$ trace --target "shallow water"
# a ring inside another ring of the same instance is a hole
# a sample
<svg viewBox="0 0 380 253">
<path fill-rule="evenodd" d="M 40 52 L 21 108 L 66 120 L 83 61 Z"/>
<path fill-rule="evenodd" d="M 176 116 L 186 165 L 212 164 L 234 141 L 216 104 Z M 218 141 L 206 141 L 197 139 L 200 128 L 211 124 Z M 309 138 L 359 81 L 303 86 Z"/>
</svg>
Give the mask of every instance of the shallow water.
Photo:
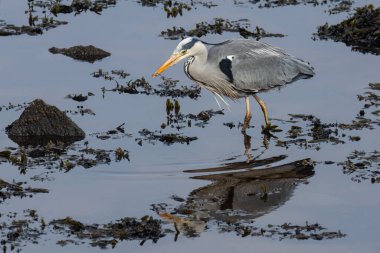
<svg viewBox="0 0 380 253">
<path fill-rule="evenodd" d="M 50 181 L 34 181 L 29 178 L 47 171 L 42 167 L 30 168 L 26 174 L 20 174 L 16 166 L 1 162 L 1 179 L 8 181 L 27 181 L 29 185 L 50 189 L 50 194 L 39 194 L 29 198 L 13 198 L 2 203 L 0 213 L 17 212 L 27 209 L 36 209 L 40 217 L 49 220 L 70 216 L 85 223 L 106 223 L 126 216 L 139 217 L 156 214 L 151 208 L 151 204 L 168 203 L 172 209 L 179 204 L 169 197 L 175 195 L 185 198 L 195 189 L 208 185 L 209 181 L 190 179 L 193 175 L 182 171 L 217 167 L 227 162 L 245 161 L 243 136 L 237 127 L 230 129 L 222 123 L 243 121 L 245 103 L 231 103 L 230 111 L 226 108 L 223 115 L 215 115 L 204 128 L 194 126 L 179 130 L 167 128 L 164 132 L 179 132 L 189 136 L 197 136 L 198 140 L 185 144 L 166 145 L 159 142 L 154 145 L 144 142 L 141 147 L 135 140 L 140 129 L 159 130 L 161 124 L 166 122 L 165 97 L 123 94 L 107 92 L 103 99 L 101 87 L 114 88 L 113 82 L 93 78 L 90 74 L 101 68 L 106 71 L 122 68 L 132 75 L 125 80 L 144 77 L 154 86 L 160 83 L 160 79 L 152 79 L 151 75 L 169 55 L 178 42 L 158 37 L 160 32 L 175 25 L 190 28 L 200 21 L 211 21 L 215 16 L 233 20 L 248 18 L 252 27 L 259 26 L 270 32 L 285 33 L 285 38 L 265 38 L 261 40 L 283 48 L 290 53 L 308 61 L 315 67 L 316 75 L 312 79 L 299 81 L 280 90 L 266 93 L 261 96 L 268 106 L 271 119 L 289 119 L 288 114 L 311 114 L 328 123 L 349 123 L 364 105 L 355 97 L 367 91 L 368 83 L 379 82 L 380 57 L 354 52 L 343 44 L 330 41 L 313 41 L 311 37 L 317 26 L 326 22 L 335 23 L 345 18 L 348 14 L 328 15 L 325 11 L 328 6 L 303 5 L 264 9 L 248 3 L 241 5 L 215 0 L 218 6 L 209 9 L 201 5 L 179 17 L 167 19 L 161 5 L 154 7 L 143 7 L 134 1 L 118 1 L 116 5 L 105 10 L 99 15 L 89 12 L 78 15 L 61 14 L 57 17 L 70 23 L 45 32 L 42 36 L 20 35 L 0 38 L 0 69 L 1 105 L 22 103 L 41 98 L 63 110 L 74 110 L 81 105 L 94 111 L 97 115 L 69 115 L 87 134 L 86 140 L 91 146 L 114 150 L 118 146 L 130 152 L 130 159 L 85 169 L 78 167 L 66 173 L 55 171 Z M 324 161 L 343 162 L 353 150 L 379 151 L 379 126 L 372 130 L 345 131 L 346 135 L 361 136 L 360 142 L 348 141 L 344 144 L 320 143 L 319 149 L 306 149 L 293 145 L 288 148 L 278 147 L 274 138 L 269 141 L 269 148 L 264 147 L 261 131 L 262 115 L 258 106 L 252 102 L 253 118 L 251 124 L 255 126 L 246 132 L 252 137 L 250 155 L 263 159 L 285 154 L 286 159 L 269 165 L 275 166 L 307 158 L 317 162 L 313 175 L 284 192 L 284 201 L 275 202 L 273 207 L 260 213 L 252 213 L 256 227 L 289 222 L 300 225 L 317 222 L 331 231 L 342 231 L 346 237 L 320 241 L 237 236 L 234 232 L 220 233 L 215 219 L 210 221 L 206 229 L 193 238 L 181 234 L 176 242 L 172 233 L 154 243 L 148 240 L 142 247 L 136 240 L 118 243 L 113 252 L 137 251 L 142 252 L 191 252 L 195 251 L 242 252 L 255 250 L 262 252 L 342 252 L 378 252 L 380 248 L 378 239 L 380 223 L 379 185 L 366 180 L 358 183 L 351 180 L 351 175 L 343 174 L 341 165 L 324 165 Z M 93 64 L 76 61 L 64 56 L 49 54 L 49 47 L 68 47 L 91 44 L 110 52 L 111 56 Z M 55 245 L 60 236 L 47 234 L 36 244 L 26 243 L 25 252 L 91 252 L 102 251 L 87 244 L 62 246 Z M 0 4 L 0 19 L 19 25 L 27 24 L 26 1 L 2 0 Z M 203 110 L 219 108 L 210 92 L 202 90 L 202 97 L 195 101 L 187 98 L 179 98 L 182 113 L 197 113 Z M 20 116 L 21 111 L 3 109 L 0 113 L 0 149 L 18 146 L 5 135 L 4 128 Z M 133 136 L 116 139 L 101 140 L 92 134 L 112 129 L 125 122 L 125 130 Z M 164 76 L 180 80 L 179 85 L 191 85 L 180 64 L 166 71 Z M 82 104 L 65 98 L 67 94 L 90 92 L 96 94 Z M 209 42 L 218 42 L 239 36 L 231 32 L 221 35 L 209 35 L 203 39 Z M 272 121 L 286 131 L 276 134 L 283 140 L 290 123 Z M 379 7 L 380 1 L 366 1 Z M 379 170 L 379 164 L 373 164 L 374 169 Z"/>
</svg>

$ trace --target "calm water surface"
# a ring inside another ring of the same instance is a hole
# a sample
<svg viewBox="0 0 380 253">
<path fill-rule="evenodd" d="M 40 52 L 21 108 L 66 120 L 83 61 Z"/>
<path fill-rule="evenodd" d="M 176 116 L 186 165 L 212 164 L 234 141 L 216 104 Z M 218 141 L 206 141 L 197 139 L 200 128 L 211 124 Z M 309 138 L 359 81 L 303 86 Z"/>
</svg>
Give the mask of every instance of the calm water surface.
<svg viewBox="0 0 380 253">
<path fill-rule="evenodd" d="M 12 198 L 1 205 L 1 213 L 19 212 L 28 208 L 37 210 L 40 216 L 47 220 L 69 216 L 87 223 L 106 223 L 126 216 L 141 217 L 145 215 L 155 215 L 150 205 L 154 203 L 168 203 L 174 206 L 179 205 L 169 197 L 175 195 L 185 198 L 195 189 L 208 185 L 208 181 L 191 179 L 183 170 L 216 167 L 232 157 L 237 161 L 245 161 L 243 136 L 237 128 L 230 129 L 222 123 L 243 121 L 245 103 L 231 103 L 231 108 L 222 115 L 215 116 L 205 128 L 193 127 L 179 130 L 185 135 L 198 137 L 197 141 L 186 144 L 165 145 L 144 143 L 140 147 L 135 141 L 140 129 L 158 130 L 166 120 L 165 97 L 108 93 L 102 98 L 101 87 L 113 88 L 113 83 L 91 77 L 91 73 L 97 70 L 125 69 L 134 78 L 144 77 L 154 86 L 161 82 L 150 77 L 155 70 L 169 55 L 178 42 L 158 37 L 160 32 L 175 25 L 190 28 L 198 22 L 220 17 L 232 20 L 248 18 L 253 28 L 257 25 L 271 32 L 287 34 L 285 38 L 267 38 L 262 40 L 283 48 L 288 52 L 312 63 L 317 75 L 310 80 L 301 80 L 279 91 L 274 91 L 261 95 L 267 104 L 271 118 L 288 119 L 288 113 L 313 114 L 325 122 L 350 122 L 362 107 L 355 95 L 365 93 L 368 83 L 380 81 L 380 57 L 354 52 L 343 44 L 330 41 L 313 41 L 311 37 L 317 26 L 326 22 L 335 23 L 345 18 L 348 14 L 328 15 L 325 6 L 295 6 L 270 9 L 260 9 L 248 3 L 236 6 L 231 1 L 215 1 L 219 6 L 209 9 L 200 5 L 176 19 L 167 19 L 162 7 L 143 7 L 134 1 L 118 1 L 117 5 L 103 11 L 101 16 L 90 12 L 79 15 L 61 15 L 57 18 L 70 23 L 48 31 L 41 36 L 24 36 L 0 37 L 0 104 L 29 102 L 38 97 L 64 110 L 74 110 L 78 104 L 92 109 L 97 115 L 71 116 L 74 121 L 85 130 L 88 142 L 94 147 L 113 149 L 120 147 L 129 150 L 131 161 L 114 162 L 89 169 L 76 168 L 68 173 L 54 172 L 52 181 L 36 182 L 29 179 L 44 172 L 44 168 L 36 168 L 21 176 L 16 167 L 1 163 L 1 178 L 7 181 L 27 181 L 34 187 L 42 187 L 50 190 L 50 194 L 42 194 L 26 199 Z M 253 252 L 379 252 L 380 218 L 379 185 L 366 181 L 358 183 L 352 181 L 350 175 L 343 174 L 341 166 L 317 163 L 314 175 L 286 192 L 286 200 L 254 219 L 256 225 L 316 222 L 333 231 L 340 230 L 348 235 L 344 238 L 318 241 L 310 240 L 304 241 L 249 237 L 241 238 L 232 233 L 222 233 L 212 224 L 196 238 L 181 237 L 174 243 L 174 235 L 168 235 L 155 243 L 148 241 L 141 247 L 137 241 L 119 243 L 111 252 Z M 263 119 L 259 107 L 253 102 L 253 127 L 247 133 L 252 136 L 250 153 L 263 159 L 286 154 L 286 159 L 273 165 L 309 158 L 315 161 L 343 161 L 355 149 L 370 152 L 379 148 L 379 129 L 357 131 L 349 134 L 361 136 L 360 142 L 347 142 L 343 145 L 321 144 L 319 150 L 300 148 L 294 145 L 287 149 L 275 146 L 276 141 L 272 139 L 267 150 L 264 146 L 260 129 Z M 67 47 L 91 44 L 111 52 L 112 56 L 92 64 L 76 61 L 64 56 L 49 54 L 48 47 Z M 70 245 L 63 247 L 56 245 L 57 235 L 48 235 L 38 244 L 25 247 L 25 252 L 97 252 L 103 251 L 85 244 L 80 246 Z M 27 1 L 1 0 L 0 5 L 0 19 L 19 25 L 27 24 Z M 213 96 L 206 91 L 202 91 L 202 97 L 195 101 L 187 98 L 179 99 L 182 113 L 197 113 L 202 110 L 218 108 Z M 19 117 L 21 111 L 3 110 L 0 114 L 0 149 L 10 146 L 17 147 L 4 132 L 5 127 Z M 112 129 L 125 122 L 126 130 L 132 137 L 102 141 L 90 134 Z M 191 85 L 180 64 L 166 71 L 165 76 L 179 80 L 181 85 Z M 63 98 L 68 94 L 89 92 L 95 95 L 82 104 Z M 239 36 L 231 32 L 221 35 L 209 35 L 203 39 L 209 42 L 218 42 Z M 379 6 L 380 1 L 362 1 Z M 281 128 L 286 123 L 276 122 Z"/>
</svg>

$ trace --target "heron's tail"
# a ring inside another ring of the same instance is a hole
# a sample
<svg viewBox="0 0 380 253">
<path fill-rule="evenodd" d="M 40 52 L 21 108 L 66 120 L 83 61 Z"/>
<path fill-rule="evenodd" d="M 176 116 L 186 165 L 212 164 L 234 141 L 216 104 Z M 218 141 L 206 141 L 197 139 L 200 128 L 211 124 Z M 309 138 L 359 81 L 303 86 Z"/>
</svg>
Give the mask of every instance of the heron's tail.
<svg viewBox="0 0 380 253">
<path fill-rule="evenodd" d="M 315 75 L 314 68 L 311 64 L 300 59 L 296 58 L 292 59 L 297 63 L 297 68 L 298 66 L 299 73 L 309 77 L 311 77 Z"/>
</svg>

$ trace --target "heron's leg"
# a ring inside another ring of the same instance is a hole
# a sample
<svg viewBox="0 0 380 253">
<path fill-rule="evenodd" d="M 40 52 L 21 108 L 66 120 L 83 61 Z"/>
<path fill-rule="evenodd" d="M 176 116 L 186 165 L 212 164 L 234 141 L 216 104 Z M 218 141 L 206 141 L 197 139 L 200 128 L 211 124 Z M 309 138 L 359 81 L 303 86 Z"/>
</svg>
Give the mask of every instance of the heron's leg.
<svg viewBox="0 0 380 253">
<path fill-rule="evenodd" d="M 270 124 L 268 117 L 268 113 L 266 105 L 263 100 L 261 100 L 255 93 L 253 96 L 259 104 L 263 112 L 265 119 L 266 125 L 269 126 Z"/>
<path fill-rule="evenodd" d="M 246 97 L 246 113 L 245 118 L 251 118 L 250 105 L 250 98 L 248 97 Z"/>
<path fill-rule="evenodd" d="M 246 113 L 243 126 L 242 128 L 242 132 L 245 133 L 246 129 L 249 125 L 251 118 L 250 105 L 250 101 L 249 97 L 246 97 Z"/>
</svg>

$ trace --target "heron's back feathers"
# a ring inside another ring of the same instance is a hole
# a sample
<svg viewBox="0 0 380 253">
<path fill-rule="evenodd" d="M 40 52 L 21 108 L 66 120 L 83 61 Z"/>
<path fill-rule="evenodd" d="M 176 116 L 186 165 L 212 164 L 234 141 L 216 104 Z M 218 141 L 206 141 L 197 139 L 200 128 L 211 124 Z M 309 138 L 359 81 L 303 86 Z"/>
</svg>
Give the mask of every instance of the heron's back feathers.
<svg viewBox="0 0 380 253">
<path fill-rule="evenodd" d="M 218 44 L 211 47 L 208 52 L 207 64 L 206 69 L 216 75 L 216 79 L 223 79 L 229 82 L 239 94 L 239 96 L 245 96 L 249 94 L 266 90 L 292 82 L 302 78 L 311 78 L 314 74 L 313 67 L 304 61 L 286 53 L 281 49 L 267 44 L 251 40 L 232 40 L 224 43 Z"/>
</svg>

